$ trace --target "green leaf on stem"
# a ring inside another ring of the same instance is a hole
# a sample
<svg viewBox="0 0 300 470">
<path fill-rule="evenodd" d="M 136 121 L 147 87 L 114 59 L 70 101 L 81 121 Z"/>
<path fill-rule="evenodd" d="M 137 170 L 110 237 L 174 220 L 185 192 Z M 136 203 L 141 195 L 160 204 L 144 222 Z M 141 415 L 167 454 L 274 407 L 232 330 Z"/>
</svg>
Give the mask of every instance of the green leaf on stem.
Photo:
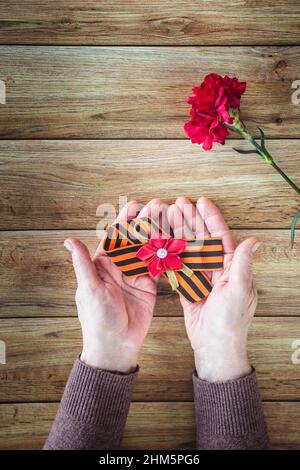
<svg viewBox="0 0 300 470">
<path fill-rule="evenodd" d="M 300 210 L 294 214 L 292 218 L 291 229 L 291 247 L 295 246 L 294 245 L 295 235 L 295 230 L 297 222 L 300 217 Z"/>
<path fill-rule="evenodd" d="M 261 146 L 265 151 L 265 146 L 264 144 L 265 140 L 265 136 L 264 131 L 260 128 L 258 128 L 260 133 L 261 139 Z"/>
<path fill-rule="evenodd" d="M 260 153 L 256 150 L 246 150 L 238 149 L 233 147 L 233 151 L 234 150 L 239 153 L 242 154 L 258 154 Z"/>
</svg>

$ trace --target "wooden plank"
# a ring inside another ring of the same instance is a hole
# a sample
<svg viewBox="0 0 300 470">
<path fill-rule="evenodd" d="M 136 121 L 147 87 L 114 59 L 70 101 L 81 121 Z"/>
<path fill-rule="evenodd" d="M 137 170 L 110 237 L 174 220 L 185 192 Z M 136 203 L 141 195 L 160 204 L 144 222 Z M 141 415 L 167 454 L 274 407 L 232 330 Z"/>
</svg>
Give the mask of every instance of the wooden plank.
<svg viewBox="0 0 300 470">
<path fill-rule="evenodd" d="M 93 254 L 99 241 L 94 231 L 27 231 L 25 232 L 0 232 L 0 252 L 1 264 L 6 267 L 0 271 L 0 317 L 23 317 L 76 316 L 76 310 L 74 300 L 76 284 L 70 257 L 63 245 L 63 240 L 69 236 L 74 236 L 83 240 L 89 247 Z M 254 235 L 263 242 L 254 259 L 254 272 L 259 294 L 259 302 L 256 315 L 263 316 L 277 316 L 300 315 L 298 306 L 300 302 L 300 241 L 292 250 L 289 246 L 289 230 L 254 230 L 234 230 L 234 236 L 237 242 Z M 159 282 L 159 295 L 155 313 L 156 316 L 182 316 L 182 310 L 177 294 L 173 293 L 166 282 Z"/>
<path fill-rule="evenodd" d="M 300 53 L 299 47 L 146 47 L 59 47 L 1 46 L 0 51 L 1 79 L 7 83 L 7 104 L 0 107 L 0 137 L 5 138 L 152 138 L 184 138 L 183 124 L 189 116 L 186 99 L 194 85 L 210 72 L 233 75 L 248 81 L 248 89 L 242 104 L 242 114 L 250 129 L 256 132 L 258 124 L 264 128 L 268 137 L 299 137 L 300 106 L 292 105 L 292 81 L 299 79 Z"/>
<path fill-rule="evenodd" d="M 31 401 L 52 401 L 59 400 L 63 390 L 74 359 L 81 349 L 81 334 L 78 320 L 72 318 L 56 319 L 22 319 L 0 320 L 0 338 L 6 342 L 7 350 L 7 364 L 0 367 L 0 402 Z M 194 365 L 192 352 L 185 331 L 183 318 L 168 317 L 170 318 L 154 318 L 148 337 L 143 347 L 140 359 L 141 371 L 134 392 L 134 401 L 177 401 L 192 400 L 192 389 L 191 376 Z M 256 366 L 262 396 L 266 400 L 300 400 L 300 382 L 299 365 L 293 364 L 292 359 L 293 350 L 292 342 L 300 338 L 300 318 L 294 317 L 285 318 L 255 318 L 250 332 L 249 347 L 251 362 Z"/>
<path fill-rule="evenodd" d="M 123 449 L 195 449 L 195 431 L 194 408 L 193 403 L 133 403 L 130 409 L 122 445 Z M 13 449 L 41 449 L 51 428 L 57 407 L 57 403 L 24 403 L 0 404 L 0 448 L 4 450 Z M 270 402 L 264 404 L 264 410 L 267 422 L 272 447 L 278 449 L 300 449 L 300 402 Z"/>
<path fill-rule="evenodd" d="M 210 197 L 218 204 L 231 227 L 289 228 L 291 215 L 299 208 L 299 197 L 272 168 L 255 155 L 246 156 L 238 154 L 231 149 L 233 145 L 243 149 L 249 148 L 246 143 L 229 141 L 225 146 L 205 154 L 198 146 L 194 146 L 188 141 L 129 141 L 112 140 L 108 141 L 0 141 L 0 229 L 88 229 L 95 228 L 100 219 L 96 212 L 100 204 L 112 204 L 118 213 L 121 196 L 144 203 L 155 197 L 160 197 L 170 204 L 180 195 L 185 195 L 195 201 L 201 194 Z M 300 140 L 272 140 L 267 143 L 270 150 L 280 167 L 300 185 Z"/>
<path fill-rule="evenodd" d="M 171 448 L 182 449 L 191 449 L 195 448 L 195 429 L 194 406 L 190 403 L 133 403 L 128 418 L 123 443 L 124 449 L 133 449 L 137 448 L 144 449 L 167 449 Z M 285 448 L 300 449 L 300 434 L 299 428 L 300 420 L 300 403 L 296 402 L 292 403 L 271 403 L 264 403 L 264 409 L 270 437 L 271 444 L 273 448 Z"/>
<path fill-rule="evenodd" d="M 72 0 L 72 3 L 55 0 L 46 4 L 41 0 L 28 0 L 24 3 L 14 0 L 7 2 L 1 2 L 0 13 L 1 20 L 0 29 L 0 44 L 109 44 L 113 45 L 146 44 L 200 45 L 237 44 L 299 44 L 300 26 L 299 22 L 300 10 L 298 2 L 290 0 L 280 0 L 275 3 L 270 0 L 255 2 L 242 1 L 226 4 L 219 0 L 210 1 L 204 0 L 171 0 L 167 1 L 153 0 L 149 2 L 134 0 L 127 2 L 121 0 L 113 2 L 106 0 L 96 1 Z"/>
</svg>

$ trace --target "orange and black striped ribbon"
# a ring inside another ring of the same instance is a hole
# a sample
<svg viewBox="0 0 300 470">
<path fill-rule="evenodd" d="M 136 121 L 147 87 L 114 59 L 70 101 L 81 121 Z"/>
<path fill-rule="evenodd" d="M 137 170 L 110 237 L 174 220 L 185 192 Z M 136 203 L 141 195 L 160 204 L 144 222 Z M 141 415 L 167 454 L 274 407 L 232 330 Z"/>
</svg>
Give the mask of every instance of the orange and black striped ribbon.
<svg viewBox="0 0 300 470">
<path fill-rule="evenodd" d="M 210 271 L 221 270 L 223 267 L 223 247 L 221 238 L 214 237 L 204 238 L 186 239 L 186 248 L 180 255 L 183 263 L 191 269 L 194 273 L 190 277 L 181 270 L 175 271 L 179 286 L 176 290 L 182 296 L 191 303 L 198 302 L 207 297 L 212 289 L 212 285 L 210 280 L 204 271 Z M 167 233 L 150 218 L 141 218 L 128 221 L 122 221 L 114 224 L 108 228 L 103 244 L 105 252 L 112 260 L 117 267 L 127 276 L 134 277 L 149 274 L 147 263 L 136 257 L 136 253 L 144 244 L 148 242 L 153 232 Z M 171 228 L 169 235 L 174 236 Z M 164 277 L 168 279 L 167 275 L 163 273 Z"/>
</svg>

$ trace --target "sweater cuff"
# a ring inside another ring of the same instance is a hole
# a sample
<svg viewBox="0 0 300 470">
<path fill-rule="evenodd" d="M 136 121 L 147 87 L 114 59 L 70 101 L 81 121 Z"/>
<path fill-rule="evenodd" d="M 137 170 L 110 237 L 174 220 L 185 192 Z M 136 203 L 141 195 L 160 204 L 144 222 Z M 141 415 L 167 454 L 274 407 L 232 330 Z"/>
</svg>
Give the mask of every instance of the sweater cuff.
<svg viewBox="0 0 300 470">
<path fill-rule="evenodd" d="M 265 422 L 263 414 L 262 405 L 256 379 L 256 373 L 254 368 L 249 375 L 238 379 L 225 382 L 218 382 L 212 383 L 199 379 L 195 371 L 193 375 L 194 392 L 198 429 L 198 436 L 200 441 L 207 441 L 208 436 L 229 436 L 241 438 L 241 436 L 259 436 L 265 440 L 267 439 L 267 434 Z M 264 445 L 267 443 L 260 443 Z"/>
<path fill-rule="evenodd" d="M 61 403 L 62 408 L 77 421 L 84 421 L 85 423 L 98 424 L 110 428 L 117 428 L 121 426 L 126 419 L 130 404 L 133 386 L 138 374 L 139 367 L 133 373 L 127 374 L 114 373 L 85 365 L 78 357 L 73 366 Z"/>
</svg>

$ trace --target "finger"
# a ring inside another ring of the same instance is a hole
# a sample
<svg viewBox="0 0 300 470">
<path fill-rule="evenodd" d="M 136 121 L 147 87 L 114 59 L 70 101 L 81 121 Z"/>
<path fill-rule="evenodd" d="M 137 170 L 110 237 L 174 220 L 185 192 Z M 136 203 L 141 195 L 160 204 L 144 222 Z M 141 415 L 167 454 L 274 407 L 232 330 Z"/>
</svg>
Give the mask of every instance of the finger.
<svg viewBox="0 0 300 470">
<path fill-rule="evenodd" d="M 123 221 L 131 220 L 137 216 L 137 215 L 141 210 L 143 206 L 142 204 L 137 202 L 137 201 L 132 200 L 134 201 L 130 201 L 126 204 L 124 206 L 121 210 L 116 218 L 114 223 L 118 222 Z"/>
<path fill-rule="evenodd" d="M 113 223 L 115 224 L 116 223 L 121 221 L 122 220 L 130 220 L 135 217 L 137 213 L 141 210 L 142 206 L 142 204 L 141 204 L 136 201 L 130 201 L 126 204 L 125 204 L 121 210 Z M 99 244 L 94 255 L 93 259 L 100 255 L 105 255 L 104 246 L 104 239 L 102 239 Z"/>
<path fill-rule="evenodd" d="M 137 219 L 146 218 L 148 217 L 161 227 L 166 233 L 170 234 L 170 229 L 168 221 L 167 212 L 169 206 L 159 198 L 155 198 L 150 201 L 142 208 L 140 212 L 137 216 Z"/>
<path fill-rule="evenodd" d="M 168 207 L 168 220 L 170 225 L 173 229 L 174 235 L 174 237 L 179 239 L 190 238 L 194 238 L 193 234 L 185 219 L 185 218 L 178 205 L 174 204 Z"/>
<path fill-rule="evenodd" d="M 137 219 L 148 217 L 156 223 L 161 227 L 162 227 L 165 232 L 169 234 L 170 230 L 167 214 L 169 205 L 165 203 L 159 198 L 155 198 L 150 201 L 143 207 L 138 215 L 137 214 Z M 153 277 L 150 272 L 149 275 L 156 283 L 159 281 L 159 276 Z"/>
<path fill-rule="evenodd" d="M 256 283 L 254 279 L 252 281 L 252 287 L 255 298 L 256 296 L 257 298 L 258 294 Z"/>
<path fill-rule="evenodd" d="M 144 205 L 137 216 L 137 218 L 149 217 L 150 218 L 157 222 L 159 221 L 159 216 L 164 206 L 167 206 L 167 204 L 163 202 L 160 198 L 155 198 L 151 200 L 145 205 Z"/>
<path fill-rule="evenodd" d="M 71 251 L 74 270 L 77 280 L 78 286 L 91 285 L 95 283 L 99 280 L 96 268 L 90 256 L 89 250 L 84 243 L 79 240 L 73 238 L 69 238 L 65 240 L 64 245 L 67 249 L 70 253 Z"/>
<path fill-rule="evenodd" d="M 235 249 L 236 246 L 232 234 L 225 221 L 221 212 L 218 208 L 209 198 L 205 197 L 201 197 L 197 202 L 197 208 L 199 211 L 211 236 L 216 237 L 221 237 L 222 239 L 224 251 L 225 254 L 232 253 Z"/>
<path fill-rule="evenodd" d="M 168 213 L 169 205 L 165 203 L 162 203 L 160 207 L 160 210 L 158 223 L 159 225 L 163 230 L 166 233 L 170 236 L 172 236 L 171 230 L 168 217 Z"/>
<path fill-rule="evenodd" d="M 248 285 L 252 284 L 252 260 L 253 254 L 257 249 L 260 245 L 260 244 L 255 237 L 250 237 L 239 244 L 234 253 L 233 258 L 231 264 L 229 276 L 229 281 L 239 286 Z"/>
<path fill-rule="evenodd" d="M 201 215 L 194 204 L 186 197 L 180 197 L 176 199 L 176 204 L 184 215 L 185 220 L 193 234 L 197 238 L 205 237 L 209 235 L 208 231 L 202 218 Z"/>
</svg>

